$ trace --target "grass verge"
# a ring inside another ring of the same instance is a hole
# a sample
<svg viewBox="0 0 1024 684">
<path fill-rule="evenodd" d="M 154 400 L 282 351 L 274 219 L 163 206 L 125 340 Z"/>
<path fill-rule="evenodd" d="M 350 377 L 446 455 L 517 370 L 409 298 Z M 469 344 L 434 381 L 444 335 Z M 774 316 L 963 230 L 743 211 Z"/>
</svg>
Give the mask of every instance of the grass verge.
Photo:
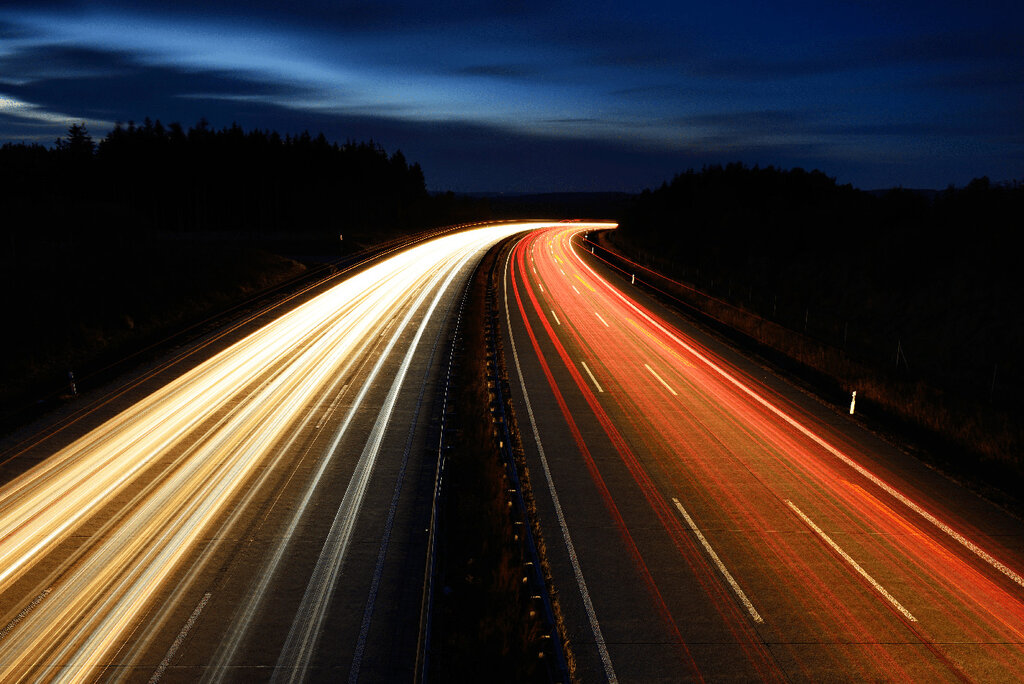
<svg viewBox="0 0 1024 684">
<path fill-rule="evenodd" d="M 538 596 L 541 591 L 529 578 L 530 557 L 522 525 L 530 523 L 539 552 L 544 548 L 531 514 L 526 522 L 514 501 L 515 489 L 502 458 L 503 446 L 501 421 L 515 421 L 509 412 L 497 415 L 494 410 L 504 375 L 500 352 L 495 345 L 496 326 L 488 324 L 497 310 L 493 295 L 493 269 L 499 250 L 494 248 L 486 256 L 472 279 L 463 317 L 449 407 L 446 476 L 439 523 L 438 572 L 434 635 L 431 645 L 431 679 L 441 681 L 548 682 L 568 677 L 553 665 L 550 631 Z M 529 502 L 528 472 L 517 463 L 519 485 Z M 522 449 L 514 449 L 517 461 L 521 461 Z M 550 574 L 544 573 L 550 588 Z"/>
<path fill-rule="evenodd" d="M 1022 503 L 1018 495 L 1024 485 L 1024 425 L 1012 415 L 992 405 L 959 396 L 900 369 L 883 368 L 856 358 L 846 351 L 786 327 L 735 304 L 710 295 L 659 270 L 659 257 L 601 232 L 590 236 L 599 249 L 597 255 L 615 268 L 637 271 L 623 258 L 653 269 L 637 276 L 637 280 L 668 305 L 696 320 L 799 380 L 829 403 L 844 406 L 849 404 L 852 391 L 857 390 L 856 415 L 908 451 L 1003 505 L 1020 511 Z"/>
</svg>

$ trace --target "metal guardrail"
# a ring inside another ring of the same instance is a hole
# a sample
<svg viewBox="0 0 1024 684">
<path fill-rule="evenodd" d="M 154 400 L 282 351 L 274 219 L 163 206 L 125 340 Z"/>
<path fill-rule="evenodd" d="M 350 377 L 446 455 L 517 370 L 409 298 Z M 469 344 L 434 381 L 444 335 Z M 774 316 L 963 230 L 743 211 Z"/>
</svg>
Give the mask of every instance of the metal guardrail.
<svg viewBox="0 0 1024 684">
<path fill-rule="evenodd" d="M 497 301 L 493 275 L 497 259 L 488 280 L 485 337 L 487 348 L 487 363 L 488 385 L 493 382 L 495 399 L 491 407 L 492 419 L 499 428 L 494 431 L 498 434 L 497 444 L 508 478 L 512 485 L 508 493 L 512 496 L 514 525 L 522 529 L 521 542 L 525 557 L 523 581 L 531 599 L 539 601 L 543 620 L 543 641 L 539 653 L 545 660 L 549 681 L 568 684 L 571 680 L 564 645 L 558 630 L 553 608 L 530 519 L 517 466 L 517 456 L 522 457 L 523 453 L 518 443 L 518 433 L 511 427 L 515 417 L 509 406 L 510 388 L 504 369 Z"/>
<path fill-rule="evenodd" d="M 571 682 L 563 643 L 558 630 L 537 547 L 530 525 L 529 515 L 516 462 L 522 451 L 512 430 L 508 404 L 510 393 L 507 379 L 504 375 L 500 344 L 497 302 L 493 285 L 493 265 L 487 288 L 485 331 L 487 377 L 496 398 L 489 409 L 496 428 L 494 434 L 495 444 L 510 483 L 512 525 L 517 531 L 525 560 L 522 591 L 528 592 L 529 600 L 539 601 L 543 625 L 542 641 L 537 652 L 544 660 L 549 682 Z M 448 439 L 447 417 L 456 358 L 460 348 L 459 334 L 472 280 L 463 293 L 453 330 L 441 398 L 441 416 L 439 422 L 438 454 L 428 535 L 428 548 L 422 598 L 414 681 L 423 684 L 430 681 L 430 656 L 436 587 L 438 528 L 441 506 L 445 498 Z"/>
</svg>

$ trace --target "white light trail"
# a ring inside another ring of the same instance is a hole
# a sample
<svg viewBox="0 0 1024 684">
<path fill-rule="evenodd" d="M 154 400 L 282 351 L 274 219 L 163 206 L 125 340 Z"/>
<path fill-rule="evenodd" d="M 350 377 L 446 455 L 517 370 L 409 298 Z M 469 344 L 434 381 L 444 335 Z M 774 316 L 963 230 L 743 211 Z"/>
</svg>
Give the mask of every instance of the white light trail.
<svg viewBox="0 0 1024 684">
<path fill-rule="evenodd" d="M 282 451 L 293 442 L 295 431 L 318 420 L 310 407 L 336 406 L 338 385 L 355 361 L 380 344 L 379 335 L 387 329 L 389 349 L 398 343 L 404 326 L 390 330 L 384 325 L 409 307 L 410 300 L 451 285 L 461 266 L 503 237 L 545 224 L 500 224 L 448 235 L 400 253 L 353 276 L 255 332 L 144 399 L 7 484 L 0 491 L 0 624 L 6 624 L 0 655 L 0 672 L 12 680 L 44 672 L 49 680 L 93 679 L 117 658 L 137 657 L 142 649 L 124 644 L 133 635 L 152 639 L 154 629 L 145 620 L 163 621 L 174 608 L 156 602 L 186 596 L 175 589 L 176 579 L 207 558 L 202 542 L 241 502 L 250 501 L 248 487 L 263 481 L 264 469 L 280 465 Z M 45 560 L 45 569 L 36 581 L 34 568 Z M 334 457 L 329 453 L 320 456 L 319 467 Z M 367 391 L 361 386 L 354 412 Z M 16 623 L 17 609 L 30 605 Z M 75 534 L 75 544 L 61 544 Z"/>
</svg>

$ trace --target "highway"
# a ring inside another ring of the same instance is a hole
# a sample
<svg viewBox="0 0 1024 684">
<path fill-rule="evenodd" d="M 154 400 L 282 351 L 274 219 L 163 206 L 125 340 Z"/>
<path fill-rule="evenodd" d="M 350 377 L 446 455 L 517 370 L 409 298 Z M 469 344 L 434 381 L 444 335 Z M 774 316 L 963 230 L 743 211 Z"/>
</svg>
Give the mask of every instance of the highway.
<svg viewBox="0 0 1024 684">
<path fill-rule="evenodd" d="M 526 234 L 505 256 L 500 299 L 504 307 L 506 365 L 555 586 L 582 681 L 1019 681 L 1024 663 L 1024 523 L 888 444 L 843 413 L 805 394 L 697 328 L 603 268 L 578 245 L 583 227 L 567 223 Z"/>
<path fill-rule="evenodd" d="M 446 235 L 376 263 L 269 323 L 52 453 L 40 453 L 47 444 L 7 460 L 39 459 L 37 464 L 3 480 L 0 489 L 0 681 L 119 681 L 410 680 L 416 653 L 434 470 L 430 425 L 449 326 L 470 273 L 488 248 L 503 238 L 538 224 L 501 224 Z"/>
</svg>

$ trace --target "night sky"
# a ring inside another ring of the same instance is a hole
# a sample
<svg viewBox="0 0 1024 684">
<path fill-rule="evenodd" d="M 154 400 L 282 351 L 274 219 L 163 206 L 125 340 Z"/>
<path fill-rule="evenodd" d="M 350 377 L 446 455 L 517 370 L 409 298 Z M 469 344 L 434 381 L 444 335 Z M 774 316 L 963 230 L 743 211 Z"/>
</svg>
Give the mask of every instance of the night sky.
<svg viewBox="0 0 1024 684">
<path fill-rule="evenodd" d="M 888 187 L 941 188 L 987 174 L 993 181 L 1024 179 L 1024 2 L 873 0 L 838 2 L 605 2 L 478 2 L 201 0 L 108 2 L 3 1 L 0 5 L 0 141 L 52 143 L 73 122 L 83 122 L 100 139 L 115 123 L 151 118 L 190 126 L 204 116 L 217 128 L 232 124 L 296 134 L 306 129 L 338 141 L 372 139 L 422 164 L 430 190 L 483 191 L 637 190 L 656 185 L 687 168 L 732 161 L 819 170 L 863 189 Z"/>
</svg>

